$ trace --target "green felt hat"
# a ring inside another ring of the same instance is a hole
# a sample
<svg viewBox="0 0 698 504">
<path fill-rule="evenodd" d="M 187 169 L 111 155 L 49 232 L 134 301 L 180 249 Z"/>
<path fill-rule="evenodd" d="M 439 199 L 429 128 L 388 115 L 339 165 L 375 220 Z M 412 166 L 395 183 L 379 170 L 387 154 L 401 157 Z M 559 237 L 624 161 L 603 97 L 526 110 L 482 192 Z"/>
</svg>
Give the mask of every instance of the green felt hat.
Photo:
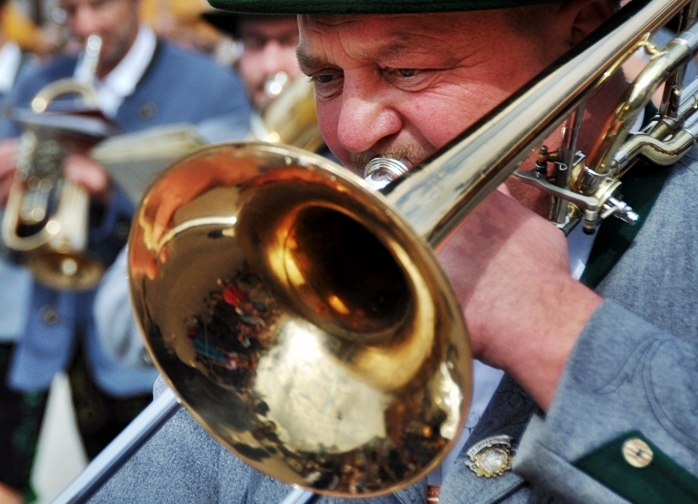
<svg viewBox="0 0 698 504">
<path fill-rule="evenodd" d="M 246 19 L 250 18 L 257 19 L 274 19 L 287 17 L 288 15 L 261 14 L 257 13 L 244 14 L 216 9 L 203 12 L 201 18 L 217 29 L 234 37 L 240 36 L 240 23 L 241 19 Z"/>
<path fill-rule="evenodd" d="M 217 8 L 235 12 L 266 14 L 390 14 L 447 12 L 481 10 L 518 7 L 557 2 L 562 0 L 209 0 L 210 4 Z"/>
</svg>

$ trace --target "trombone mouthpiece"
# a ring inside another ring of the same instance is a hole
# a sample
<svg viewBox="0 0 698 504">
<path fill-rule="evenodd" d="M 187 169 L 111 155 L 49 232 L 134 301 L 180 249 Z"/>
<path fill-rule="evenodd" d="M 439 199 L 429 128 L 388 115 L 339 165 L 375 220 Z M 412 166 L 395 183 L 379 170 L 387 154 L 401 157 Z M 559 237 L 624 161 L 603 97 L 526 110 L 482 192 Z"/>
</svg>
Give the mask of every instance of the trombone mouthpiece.
<svg viewBox="0 0 698 504">
<path fill-rule="evenodd" d="M 377 157 L 370 160 L 366 166 L 364 172 L 364 179 L 374 190 L 380 190 L 397 178 L 408 171 L 407 166 L 399 160 L 388 158 Z"/>
</svg>

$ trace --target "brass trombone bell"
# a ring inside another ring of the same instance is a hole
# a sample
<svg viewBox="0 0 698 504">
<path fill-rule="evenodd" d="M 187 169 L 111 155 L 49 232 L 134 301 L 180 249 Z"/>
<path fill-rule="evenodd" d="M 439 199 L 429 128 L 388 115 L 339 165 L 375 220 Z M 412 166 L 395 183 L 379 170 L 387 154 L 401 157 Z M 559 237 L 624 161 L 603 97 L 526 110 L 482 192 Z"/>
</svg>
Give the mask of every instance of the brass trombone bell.
<svg viewBox="0 0 698 504">
<path fill-rule="evenodd" d="M 430 249 L 384 199 L 349 172 L 319 156 L 298 149 L 261 143 L 243 143 L 210 147 L 181 160 L 153 185 L 134 219 L 129 248 L 129 271 L 134 307 L 154 362 L 192 415 L 222 444 L 254 467 L 281 480 L 330 495 L 370 496 L 387 493 L 425 477 L 439 462 L 459 435 L 470 398 L 471 355 L 459 304 Z"/>
</svg>

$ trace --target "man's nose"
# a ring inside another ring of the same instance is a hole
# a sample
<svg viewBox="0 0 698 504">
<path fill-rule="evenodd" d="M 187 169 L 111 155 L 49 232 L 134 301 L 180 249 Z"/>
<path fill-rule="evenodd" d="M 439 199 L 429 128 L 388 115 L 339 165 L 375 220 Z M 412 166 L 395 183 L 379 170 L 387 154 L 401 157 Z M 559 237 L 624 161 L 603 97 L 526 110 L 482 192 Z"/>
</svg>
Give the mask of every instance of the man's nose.
<svg viewBox="0 0 698 504">
<path fill-rule="evenodd" d="M 90 35 L 94 33 L 99 33 L 100 25 L 98 13 L 93 9 L 85 6 L 76 10 L 72 17 L 70 24 L 73 34 L 83 41 Z"/>
<path fill-rule="evenodd" d="M 284 71 L 290 73 L 288 68 L 289 64 L 295 64 L 296 60 L 295 51 L 288 52 L 276 40 L 272 39 L 265 44 L 262 57 L 260 59 L 263 63 L 266 76 L 272 76 L 280 71 Z"/>
<path fill-rule="evenodd" d="M 379 148 L 381 143 L 400 131 L 403 124 L 400 114 L 387 102 L 387 97 L 379 90 L 372 89 L 369 85 L 365 85 L 360 82 L 349 82 L 345 74 L 345 80 L 341 98 L 341 108 L 337 128 L 337 139 L 343 149 L 355 154 L 371 150 L 373 148 Z"/>
</svg>

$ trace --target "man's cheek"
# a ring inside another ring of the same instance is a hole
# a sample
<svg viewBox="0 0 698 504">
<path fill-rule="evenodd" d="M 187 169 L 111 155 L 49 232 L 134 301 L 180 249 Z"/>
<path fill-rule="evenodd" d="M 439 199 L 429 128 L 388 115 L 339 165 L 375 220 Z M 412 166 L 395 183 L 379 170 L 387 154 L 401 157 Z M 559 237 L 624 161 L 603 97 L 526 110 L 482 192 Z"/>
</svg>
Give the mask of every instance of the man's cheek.
<svg viewBox="0 0 698 504">
<path fill-rule="evenodd" d="M 322 136 L 327 146 L 334 155 L 344 166 L 351 167 L 350 155 L 340 144 L 337 133 L 338 129 L 338 114 L 336 114 L 333 106 L 329 104 L 320 102 L 316 99 L 316 103 L 318 118 L 318 125 Z"/>
<path fill-rule="evenodd" d="M 413 108 L 413 112 L 409 113 L 410 119 L 429 142 L 438 149 L 450 142 L 493 109 L 506 98 L 505 94 L 499 94 L 495 97 L 490 97 L 486 93 L 493 93 L 487 85 L 471 86 L 460 88 L 451 88 L 433 93 L 426 99 Z"/>
</svg>

